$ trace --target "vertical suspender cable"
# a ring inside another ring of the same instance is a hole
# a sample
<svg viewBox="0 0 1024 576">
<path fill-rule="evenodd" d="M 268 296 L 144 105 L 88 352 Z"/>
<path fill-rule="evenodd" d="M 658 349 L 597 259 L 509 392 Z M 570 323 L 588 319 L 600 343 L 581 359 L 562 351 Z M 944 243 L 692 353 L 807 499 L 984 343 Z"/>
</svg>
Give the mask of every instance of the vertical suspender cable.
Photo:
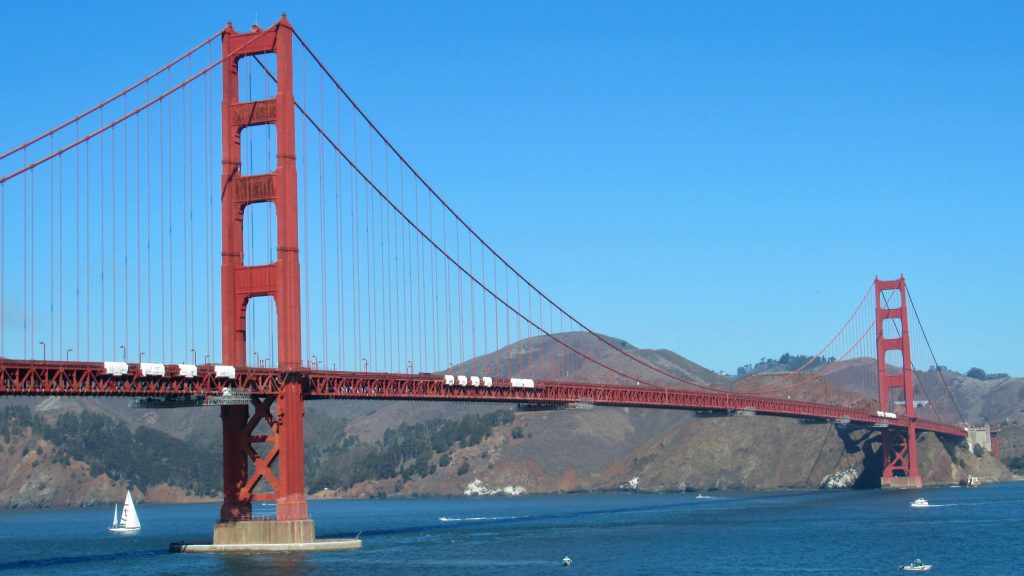
<svg viewBox="0 0 1024 576">
<path fill-rule="evenodd" d="M 360 275 L 361 270 L 360 259 L 360 247 L 359 222 L 360 216 L 358 183 L 355 179 L 354 171 L 349 167 L 350 179 L 350 188 L 352 199 L 351 217 L 352 221 L 352 258 L 353 290 L 353 319 L 354 335 L 353 360 L 356 370 L 364 369 L 360 361 L 363 357 L 362 314 L 361 292 L 362 282 Z M 356 143 L 358 138 L 354 136 Z"/>
<path fill-rule="evenodd" d="M 80 148 L 76 147 L 75 152 L 75 208 L 74 212 L 75 230 L 75 257 L 73 275 L 76 279 L 75 288 L 75 346 L 76 358 L 81 358 L 81 328 L 84 323 L 81 315 L 80 294 L 83 274 L 81 268 L 80 248 L 82 243 L 80 232 L 81 211 L 79 198 L 80 184 Z M 76 120 L 75 126 L 76 142 L 79 136 L 79 124 Z"/>
<path fill-rule="evenodd" d="M 309 207 L 308 158 L 308 149 L 307 145 L 308 135 L 308 121 L 302 121 L 302 169 L 303 175 L 302 182 L 303 220 L 302 224 L 304 237 L 302 254 L 303 258 L 302 271 L 304 278 L 302 284 L 305 289 L 303 297 L 303 307 L 305 311 L 305 332 L 303 356 L 303 360 L 308 366 L 308 355 L 311 347 L 310 332 L 310 311 L 311 301 L 309 295 L 310 276 L 309 261 L 310 246 L 309 241 L 309 226 L 308 211 Z M 301 68 L 302 80 L 302 101 L 307 102 L 307 88 L 305 59 L 303 59 Z"/>
<path fill-rule="evenodd" d="M 402 294 L 400 280 L 402 276 L 398 267 L 400 251 L 399 239 L 400 224 L 395 210 L 390 210 L 388 214 L 391 236 L 389 242 L 389 266 L 392 270 L 392 288 L 394 295 L 394 301 L 392 327 L 392 342 L 395 358 L 395 372 L 404 372 L 407 368 L 407 352 L 405 348 L 402 327 L 404 315 L 402 307 Z"/>
<path fill-rule="evenodd" d="M 336 153 L 334 157 L 335 185 L 335 199 L 337 251 L 337 273 L 339 294 L 338 317 L 339 343 L 338 359 L 339 367 L 344 370 L 346 344 L 345 339 L 345 316 L 344 312 L 345 306 L 343 242 L 343 229 L 342 224 L 343 220 L 341 194 L 342 196 L 342 183 L 340 159 Z M 341 128 L 341 96 L 337 94 L 337 133 L 338 143 L 343 142 Z"/>
<path fill-rule="evenodd" d="M 411 290 L 412 264 L 408 257 L 409 240 L 408 227 L 403 224 L 401 228 L 402 258 L 402 290 L 404 305 L 402 309 L 404 328 L 402 334 L 405 351 L 405 359 L 408 364 L 402 368 L 407 368 L 410 373 L 414 372 L 414 367 L 408 365 L 414 356 L 412 334 L 413 336 L 412 319 L 413 307 L 411 303 Z M 403 212 L 405 211 L 404 170 L 399 166 L 401 206 Z"/>
<path fill-rule="evenodd" d="M 456 275 L 456 280 L 458 284 L 458 297 L 459 319 L 458 329 L 459 335 L 459 360 L 461 364 L 466 361 L 464 340 L 465 336 L 464 319 L 463 288 L 463 275 L 457 272 Z M 455 226 L 454 232 L 456 243 L 456 254 L 455 259 L 458 263 L 462 261 L 460 231 L 458 226 Z"/>
<path fill-rule="evenodd" d="M 136 160 L 135 171 L 136 181 L 135 185 L 136 209 L 136 247 L 135 251 L 136 265 L 136 273 L 133 278 L 136 285 L 136 337 L 135 342 L 141 353 L 143 346 L 142 329 L 143 325 L 142 310 L 142 297 L 143 293 L 142 278 L 142 260 L 141 256 L 142 250 L 142 208 L 141 154 L 143 149 L 141 142 L 141 128 L 142 118 L 136 115 L 135 160 Z"/>
<path fill-rule="evenodd" d="M 106 211 L 104 203 L 105 191 L 105 156 L 104 135 L 101 134 L 99 140 L 100 157 L 99 164 L 99 198 L 100 224 L 99 228 L 100 244 L 99 254 L 101 261 L 106 257 L 105 250 Z M 100 265 L 101 286 L 100 291 L 100 354 L 107 354 L 106 345 L 106 314 L 105 305 L 106 297 L 106 266 Z M 100 123 L 103 124 L 103 109 L 100 108 Z"/>
<path fill-rule="evenodd" d="M 319 230 L 320 242 L 321 268 L 320 272 L 321 280 L 321 310 L 319 316 L 322 328 L 322 336 L 320 360 L 329 368 L 329 351 L 327 329 L 328 322 L 327 317 L 327 280 L 326 247 L 325 206 L 324 159 L 324 152 L 323 137 L 317 139 L 318 145 L 319 198 L 320 214 Z M 320 118 L 324 120 L 323 80 L 321 74 L 320 87 Z"/>
<path fill-rule="evenodd" d="M 431 339 L 433 351 L 433 360 L 435 369 L 442 369 L 439 336 L 439 318 L 438 279 L 436 267 L 436 252 L 428 249 L 426 254 L 430 261 L 431 304 L 430 305 L 433 317 L 433 321 L 431 325 L 433 329 L 433 336 Z M 433 209 L 433 203 L 428 199 L 428 218 L 431 234 L 434 232 Z"/>
<path fill-rule="evenodd" d="M 127 349 L 131 342 L 128 337 L 129 329 L 129 298 L 131 277 L 128 266 L 129 238 L 128 197 L 128 126 L 130 122 L 126 121 L 123 127 L 123 154 L 122 158 L 123 166 L 123 214 L 124 218 L 123 225 L 124 232 L 123 236 L 124 264 L 124 343 Z M 127 102 L 126 97 L 123 101 L 123 114 L 127 117 Z"/>
<path fill-rule="evenodd" d="M 167 339 L 166 335 L 169 328 L 166 322 L 166 300 L 165 296 L 166 272 L 166 262 L 164 256 L 164 238 L 165 214 L 164 189 L 165 185 L 164 170 L 164 107 L 162 99 L 159 105 L 159 179 L 160 185 L 159 218 L 158 225 L 160 232 L 160 264 L 161 268 L 160 275 L 160 303 L 161 325 L 160 337 L 162 362 L 166 362 L 170 360 L 167 349 Z"/>
<path fill-rule="evenodd" d="M 111 270 L 111 340 L 114 351 L 118 349 L 118 305 L 117 294 L 118 276 L 117 253 L 118 209 L 117 200 L 116 147 L 116 126 L 110 130 L 111 139 L 110 162 L 111 203 L 110 207 L 111 225 L 110 237 L 111 243 L 111 252 L 110 256 Z"/>
<path fill-rule="evenodd" d="M 368 320 L 368 326 L 370 334 L 370 346 L 369 355 L 375 371 L 380 370 L 377 363 L 378 343 L 377 308 L 376 247 L 377 243 L 376 232 L 376 198 L 370 194 L 369 186 L 364 181 L 364 192 L 366 196 L 367 210 L 367 250 L 367 299 L 370 304 Z M 371 134 L 368 144 L 372 179 L 374 167 L 373 156 L 373 139 Z"/>
<path fill-rule="evenodd" d="M 6 357 L 6 351 L 5 345 L 6 341 L 6 330 L 2 327 L 6 326 L 6 298 L 2 296 L 6 293 L 6 270 L 5 263 L 6 245 L 5 241 L 6 231 L 6 227 L 0 227 L 0 357 Z M 5 222 L 5 208 L 6 202 L 5 183 L 0 182 L 0 222 Z"/>
<path fill-rule="evenodd" d="M 215 356 L 215 348 L 213 328 L 213 273 L 211 253 L 214 245 L 212 235 L 212 215 L 213 199 L 211 182 L 212 176 L 211 164 L 212 160 L 212 97 L 210 75 L 208 72 L 204 77 L 204 164 L 205 230 L 206 228 L 204 253 L 205 259 L 206 293 L 206 307 L 207 329 L 206 348 L 211 358 Z M 207 61 L 210 62 L 211 48 L 207 45 Z"/>
<path fill-rule="evenodd" d="M 381 323 L 382 347 L 384 362 L 381 367 L 389 372 L 393 371 L 391 367 L 391 332 L 390 328 L 391 320 L 390 268 L 388 261 L 390 254 L 390 236 L 389 221 L 385 204 L 381 201 L 380 220 L 380 249 L 381 283 L 379 289 L 381 296 Z M 384 161 L 385 194 L 389 196 L 388 159 L 387 151 L 385 148 Z"/>
<path fill-rule="evenodd" d="M 86 222 L 84 239 L 86 256 L 85 278 L 86 294 L 86 306 L 85 321 L 81 323 L 80 329 L 85 329 L 95 321 L 91 313 L 91 289 L 92 283 L 91 248 L 93 241 L 91 234 L 91 211 L 92 207 L 89 148 L 92 142 L 86 141 L 85 146 L 85 206 Z M 87 334 L 85 340 L 86 351 L 85 360 L 91 360 L 91 344 L 93 339 Z M 77 133 L 77 122 L 76 124 L 76 135 Z"/>
<path fill-rule="evenodd" d="M 352 239 L 351 246 L 352 252 L 351 265 L 352 269 L 353 333 L 354 340 L 353 349 L 353 368 L 358 371 L 363 368 L 358 361 L 361 359 L 362 347 L 360 297 L 361 281 L 359 275 L 359 247 L 358 196 L 357 183 L 352 165 L 348 169 L 350 184 L 351 201 L 350 206 L 351 233 Z M 358 128 L 355 111 L 353 110 L 352 122 L 353 134 L 353 156 L 358 158 Z"/>
<path fill-rule="evenodd" d="M 390 273 L 393 302 L 391 327 L 392 353 L 394 357 L 393 367 L 395 372 L 403 372 L 406 367 L 404 349 L 400 335 L 402 320 L 400 291 L 398 263 L 399 250 L 398 237 L 399 225 L 396 212 L 392 209 L 387 212 L 388 216 L 389 236 L 388 264 Z"/>
<path fill-rule="evenodd" d="M 210 151 L 207 156 L 211 169 L 208 181 L 210 188 L 208 204 L 208 217 L 210 229 L 209 246 L 215 245 L 215 235 L 214 216 L 219 198 L 219 186 L 215 184 L 217 172 L 212 164 L 215 150 L 213 143 L 214 136 L 213 119 L 215 115 L 213 92 L 213 81 L 210 80 L 208 96 L 208 106 L 210 113 L 208 120 L 208 129 L 210 141 Z M 208 316 L 210 320 L 210 359 L 214 361 L 221 361 L 221 354 L 217 350 L 221 340 L 216 337 L 217 327 L 216 316 L 214 310 L 217 297 L 215 292 L 218 282 L 215 253 L 210 259 L 208 280 L 209 286 L 209 301 Z M 208 60 L 213 61 L 212 48 L 211 47 Z"/>
<path fill-rule="evenodd" d="M 50 274 L 48 280 L 50 287 L 50 297 L 48 302 L 50 315 L 50 325 L 49 344 L 56 350 L 61 350 L 60 345 L 56 342 L 55 337 L 54 322 L 55 318 L 54 301 L 54 264 L 55 260 L 54 255 L 53 236 L 55 231 L 52 220 L 54 199 L 54 164 L 51 160 L 50 165 L 50 184 L 49 188 L 50 196 L 50 204 L 47 211 L 51 217 L 48 238 L 50 246 L 50 255 L 49 259 L 50 269 Z M 51 134 L 50 141 L 50 152 L 53 153 L 53 138 Z M 54 356 L 60 356 L 58 351 Z M 59 221 L 56 228 L 60 228 Z"/>
<path fill-rule="evenodd" d="M 35 326 L 36 322 L 35 297 L 35 254 L 34 250 L 35 230 L 35 168 L 29 172 L 30 191 L 28 200 L 29 204 L 29 214 L 28 218 L 29 230 L 28 238 L 29 254 L 25 262 L 25 274 L 29 281 L 27 292 L 29 305 L 26 317 L 30 335 L 27 344 L 31 352 L 30 357 L 34 359 L 36 349 Z"/>
<path fill-rule="evenodd" d="M 407 228 L 398 219 L 396 214 L 396 239 L 401 245 L 401 250 L 396 249 L 395 264 L 396 275 L 400 280 L 400 286 L 399 291 L 401 304 L 399 306 L 399 337 L 403 351 L 399 358 L 400 362 L 399 372 L 413 373 L 410 366 L 412 357 L 410 344 L 411 328 L 409 324 L 411 309 L 409 298 L 407 276 L 411 274 L 411 264 L 407 258 Z M 398 168 L 399 182 L 399 204 L 401 211 L 405 212 L 404 172 L 400 163 Z M 401 267 L 398 265 L 401 260 Z"/>
<path fill-rule="evenodd" d="M 511 342 L 510 309 L 507 305 L 505 308 L 505 316 L 506 338 L 505 343 L 507 350 L 507 362 L 504 376 L 508 377 L 512 377 L 512 351 L 513 347 Z M 509 274 L 508 266 L 504 267 L 505 273 L 505 301 L 510 303 Z"/>
<path fill-rule="evenodd" d="M 487 297 L 486 292 L 481 291 L 482 296 L 481 303 L 481 311 L 483 335 L 483 346 L 481 359 L 489 353 L 489 335 L 488 331 L 489 327 L 487 318 L 488 314 L 487 305 Z M 481 281 L 486 282 L 486 255 L 483 247 L 481 244 Z M 493 289 L 497 289 L 494 285 Z"/>
<path fill-rule="evenodd" d="M 196 271 L 194 267 L 195 257 L 194 241 L 195 237 L 194 210 L 195 201 L 194 192 L 194 160 L 193 149 L 194 127 L 194 106 L 192 90 L 191 81 L 182 91 L 183 99 L 186 103 L 184 113 L 187 123 L 182 123 L 185 131 L 187 164 L 186 169 L 187 184 L 185 188 L 186 200 L 185 205 L 187 212 L 185 241 L 184 246 L 185 254 L 185 276 L 188 280 L 188 287 L 185 308 L 185 316 L 189 330 L 190 348 L 195 350 L 197 346 L 195 335 L 196 315 L 195 277 Z M 190 57 L 187 61 L 187 71 L 188 77 L 192 77 L 192 61 Z"/>
<path fill-rule="evenodd" d="M 447 328 L 448 356 L 447 363 L 449 366 L 453 365 L 452 328 L 451 293 L 450 272 L 450 262 L 445 259 L 445 290 L 447 302 Z M 447 216 L 442 212 L 442 233 L 445 241 L 444 250 L 447 251 Z"/>
<path fill-rule="evenodd" d="M 518 375 L 522 375 L 522 357 L 525 350 L 524 347 L 522 332 L 521 315 L 517 315 L 517 341 L 516 346 L 517 352 L 516 356 L 517 366 L 516 370 Z M 517 301 L 516 309 L 522 310 L 521 301 L 521 279 L 516 279 Z"/>
<path fill-rule="evenodd" d="M 389 330 L 390 362 L 389 367 L 392 372 L 398 372 L 402 370 L 401 361 L 401 352 L 398 346 L 396 323 L 398 321 L 397 282 L 393 264 L 397 249 L 394 239 L 397 222 L 393 221 L 394 210 L 386 210 L 386 239 L 388 300 Z"/>
<path fill-rule="evenodd" d="M 168 154 L 168 195 L 167 199 L 168 205 L 168 242 L 167 246 L 168 264 L 169 270 L 173 273 L 169 276 L 172 280 L 178 276 L 172 272 L 175 270 L 173 257 L 174 245 L 174 225 L 175 215 L 172 202 L 174 191 L 174 182 L 173 177 L 175 170 L 173 152 L 173 101 L 168 100 L 168 144 L 167 148 Z M 176 322 L 172 321 L 167 328 L 170 338 L 170 347 L 172 355 L 176 354 L 175 329 Z M 169 306 L 172 319 L 178 317 L 175 313 L 174 306 L 174 294 L 175 290 L 172 285 L 172 289 L 168 290 Z M 168 77 L 168 84 L 170 87 L 170 77 Z"/>
<path fill-rule="evenodd" d="M 471 280 L 469 283 L 470 301 L 470 318 L 471 330 L 470 334 L 471 340 L 471 358 L 475 360 L 477 356 L 476 349 L 477 340 L 476 331 L 476 318 L 475 295 L 476 290 L 474 285 Z M 468 237 L 468 251 L 467 261 L 470 271 L 470 276 L 473 276 L 473 262 L 474 262 L 472 246 L 472 237 Z M 480 277 L 485 277 L 482 273 Z"/>
<path fill-rule="evenodd" d="M 418 346 L 420 356 L 419 360 L 422 371 L 429 371 L 426 358 L 426 330 L 427 314 L 424 302 L 426 289 L 424 275 L 423 246 L 421 237 L 415 236 L 416 241 L 416 245 L 415 249 L 417 258 L 417 298 L 419 310 L 419 342 Z M 419 206 L 419 192 L 418 187 L 414 180 L 414 199 L 415 213 L 417 224 L 420 225 Z"/>
</svg>

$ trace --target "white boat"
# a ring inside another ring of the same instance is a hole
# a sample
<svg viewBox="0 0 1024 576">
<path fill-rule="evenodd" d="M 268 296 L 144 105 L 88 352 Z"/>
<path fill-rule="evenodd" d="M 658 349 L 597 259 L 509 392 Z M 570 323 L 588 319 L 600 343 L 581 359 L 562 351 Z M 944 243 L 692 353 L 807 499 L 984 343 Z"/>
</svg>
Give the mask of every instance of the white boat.
<svg viewBox="0 0 1024 576">
<path fill-rule="evenodd" d="M 911 502 L 910 506 L 916 508 L 921 508 L 930 506 L 929 502 L 924 498 L 918 498 Z"/>
<path fill-rule="evenodd" d="M 114 519 L 112 525 L 107 529 L 111 532 L 118 533 L 129 533 L 139 531 L 141 527 L 139 519 L 130 490 L 129 490 L 126 495 L 120 517 L 118 516 L 116 503 L 114 509 Z"/>
<path fill-rule="evenodd" d="M 569 556 L 565 556 L 562 560 L 562 565 L 565 566 L 571 566 L 572 562 L 572 560 Z"/>
<path fill-rule="evenodd" d="M 902 565 L 898 568 L 902 571 L 928 571 L 932 569 L 932 565 L 924 564 L 920 559 L 916 559 L 909 565 Z"/>
</svg>

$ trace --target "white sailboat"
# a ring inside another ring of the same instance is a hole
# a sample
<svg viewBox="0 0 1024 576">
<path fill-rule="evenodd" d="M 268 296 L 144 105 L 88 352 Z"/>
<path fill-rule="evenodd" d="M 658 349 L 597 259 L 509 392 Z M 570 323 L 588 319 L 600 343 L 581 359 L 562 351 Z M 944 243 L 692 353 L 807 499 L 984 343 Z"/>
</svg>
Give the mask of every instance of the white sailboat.
<svg viewBox="0 0 1024 576">
<path fill-rule="evenodd" d="M 141 527 L 139 519 L 130 490 L 126 493 L 126 496 L 119 519 L 117 512 L 117 506 L 115 503 L 114 514 L 114 519 L 112 525 L 107 529 L 111 532 L 120 533 L 127 533 L 139 531 Z"/>
</svg>

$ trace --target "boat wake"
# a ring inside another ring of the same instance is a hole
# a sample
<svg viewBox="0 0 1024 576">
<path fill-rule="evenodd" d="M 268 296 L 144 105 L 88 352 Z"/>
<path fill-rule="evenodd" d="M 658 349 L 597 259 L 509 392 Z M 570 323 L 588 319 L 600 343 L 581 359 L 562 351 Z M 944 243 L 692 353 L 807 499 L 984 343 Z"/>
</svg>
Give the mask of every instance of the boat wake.
<svg viewBox="0 0 1024 576">
<path fill-rule="evenodd" d="M 439 521 L 444 522 L 480 522 L 487 521 L 510 520 L 524 518 L 523 516 L 511 516 L 489 517 L 478 517 L 456 518 L 443 517 L 439 517 Z"/>
</svg>

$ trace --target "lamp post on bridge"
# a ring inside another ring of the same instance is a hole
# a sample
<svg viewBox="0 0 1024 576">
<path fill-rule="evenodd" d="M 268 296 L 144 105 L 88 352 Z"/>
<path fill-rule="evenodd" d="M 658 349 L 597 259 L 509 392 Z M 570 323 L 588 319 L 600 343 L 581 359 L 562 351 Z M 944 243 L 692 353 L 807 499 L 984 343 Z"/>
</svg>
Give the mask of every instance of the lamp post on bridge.
<svg viewBox="0 0 1024 576">
<path fill-rule="evenodd" d="M 45 341 L 40 341 L 39 343 L 42 347 L 43 350 L 42 359 L 44 363 L 46 360 L 46 346 Z"/>
<path fill-rule="evenodd" d="M 368 372 L 368 362 L 366 358 L 362 358 L 364 372 Z"/>
<path fill-rule="evenodd" d="M 119 345 L 119 346 L 122 350 L 123 361 L 126 362 L 127 362 L 126 351 L 126 346 L 124 345 Z"/>
<path fill-rule="evenodd" d="M 317 356 L 312 354 L 311 358 L 312 362 L 311 363 L 313 368 L 318 370 L 319 368 L 319 361 Z"/>
<path fill-rule="evenodd" d="M 72 350 L 72 348 L 68 348 L 66 351 L 66 361 L 69 362 L 70 360 L 70 353 Z"/>
<path fill-rule="evenodd" d="M 142 364 L 144 355 L 145 355 L 145 352 L 140 352 L 139 355 L 139 364 Z"/>
<path fill-rule="evenodd" d="M 190 350 L 192 354 L 193 358 L 193 364 L 194 366 L 197 362 L 196 361 L 197 359 L 196 352 L 195 348 L 191 348 Z"/>
</svg>

